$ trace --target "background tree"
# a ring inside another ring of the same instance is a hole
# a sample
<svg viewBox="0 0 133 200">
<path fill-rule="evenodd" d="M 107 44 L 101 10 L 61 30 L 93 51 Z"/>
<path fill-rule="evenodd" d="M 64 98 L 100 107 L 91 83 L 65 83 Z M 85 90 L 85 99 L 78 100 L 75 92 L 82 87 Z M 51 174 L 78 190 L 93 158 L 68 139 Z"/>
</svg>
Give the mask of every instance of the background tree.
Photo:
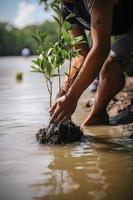
<svg viewBox="0 0 133 200">
<path fill-rule="evenodd" d="M 31 36 L 35 33 L 36 29 L 37 29 L 42 32 L 47 31 L 48 34 L 47 41 L 51 41 L 52 45 L 53 44 L 57 41 L 58 38 L 57 33 L 57 24 L 54 22 L 49 21 L 45 21 L 45 22 L 37 26 L 37 25 L 28 26 L 21 29 L 18 29 L 9 24 L 5 23 L 0 23 L 0 56 L 17 55 L 21 55 L 21 52 L 23 48 L 27 47 L 31 50 L 31 54 L 36 54 L 36 50 L 37 46 L 34 42 L 33 38 Z"/>
</svg>

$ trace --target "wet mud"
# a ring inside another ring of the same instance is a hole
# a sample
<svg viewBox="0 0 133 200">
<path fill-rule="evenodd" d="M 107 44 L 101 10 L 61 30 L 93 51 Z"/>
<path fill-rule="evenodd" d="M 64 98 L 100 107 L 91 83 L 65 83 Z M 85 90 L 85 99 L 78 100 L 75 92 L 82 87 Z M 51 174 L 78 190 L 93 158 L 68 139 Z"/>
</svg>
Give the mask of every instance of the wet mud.
<svg viewBox="0 0 133 200">
<path fill-rule="evenodd" d="M 110 125 L 123 125 L 133 123 L 133 105 L 132 103 L 128 106 L 126 106 L 128 107 L 124 109 L 119 112 L 116 116 L 112 117 L 110 117 L 109 122 Z"/>
<path fill-rule="evenodd" d="M 60 124 L 61 125 L 56 126 L 53 124 L 49 124 L 48 126 L 41 129 L 40 129 L 36 135 L 37 141 L 42 144 L 67 144 L 75 142 L 81 141 L 82 137 L 83 137 L 83 133 L 80 128 L 80 127 L 75 124 L 71 121 Z"/>
<path fill-rule="evenodd" d="M 110 116 L 110 125 L 122 125 L 129 124 L 133 123 L 133 78 L 127 78 L 126 81 L 126 85 L 124 89 L 117 95 L 115 97 L 110 103 L 108 107 L 108 112 Z"/>
</svg>

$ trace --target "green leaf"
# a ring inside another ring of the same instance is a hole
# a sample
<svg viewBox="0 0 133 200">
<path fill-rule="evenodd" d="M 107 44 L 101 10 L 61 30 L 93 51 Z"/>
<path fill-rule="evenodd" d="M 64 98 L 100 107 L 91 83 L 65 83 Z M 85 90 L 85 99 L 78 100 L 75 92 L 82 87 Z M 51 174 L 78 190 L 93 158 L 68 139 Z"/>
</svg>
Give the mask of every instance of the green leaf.
<svg viewBox="0 0 133 200">
<path fill-rule="evenodd" d="M 37 70 L 39 68 L 35 66 L 31 66 L 31 68 L 34 68 L 32 69 Z"/>
<path fill-rule="evenodd" d="M 38 48 L 38 53 L 41 54 L 42 53 L 44 49 L 42 45 L 41 44 Z"/>
<path fill-rule="evenodd" d="M 62 12 L 60 10 L 60 6 L 58 4 L 54 4 L 53 9 L 59 17 L 60 14 Z"/>
<path fill-rule="evenodd" d="M 74 51 L 72 52 L 71 53 L 71 57 L 74 58 L 79 56 L 79 52 L 78 51 Z"/>
<path fill-rule="evenodd" d="M 69 44 L 71 43 L 71 36 L 68 34 L 70 33 L 68 33 L 65 31 L 64 30 L 63 35 L 64 41 Z"/>
<path fill-rule="evenodd" d="M 68 78 L 69 76 L 69 75 L 66 71 L 65 74 Z"/>
<path fill-rule="evenodd" d="M 39 67 L 41 67 L 41 63 L 42 59 L 38 58 L 37 57 L 37 62 Z"/>
<path fill-rule="evenodd" d="M 44 73 L 40 70 L 33 70 L 30 72 L 42 73 Z"/>
<path fill-rule="evenodd" d="M 39 30 L 37 28 L 36 32 L 36 36 L 37 35 L 39 39 L 41 35 L 41 34 Z"/>
<path fill-rule="evenodd" d="M 46 32 L 42 33 L 42 36 L 41 37 L 43 42 L 46 38 L 47 36 L 47 33 Z"/>
<path fill-rule="evenodd" d="M 38 64 L 37 60 L 32 60 L 33 63 L 37 65 L 38 65 Z"/>
<path fill-rule="evenodd" d="M 49 48 L 47 54 L 47 56 L 51 55 L 53 48 Z"/>
<path fill-rule="evenodd" d="M 69 52 L 66 50 L 62 50 L 62 56 L 64 59 L 68 59 L 69 57 Z"/>
<path fill-rule="evenodd" d="M 49 77 L 51 77 L 52 69 L 51 65 L 47 65 L 46 68 L 46 72 Z"/>
<path fill-rule="evenodd" d="M 34 65 L 36 66 L 32 66 L 30 67 L 36 71 L 36 72 L 41 71 L 42 71 L 41 67 L 38 65 Z"/>
<path fill-rule="evenodd" d="M 68 15 L 65 19 L 66 21 L 76 16 L 74 15 L 76 14 L 72 13 Z"/>
<path fill-rule="evenodd" d="M 83 43 L 87 43 L 88 42 L 84 40 L 83 36 L 79 36 L 72 39 L 72 44 L 74 45 Z"/>
<path fill-rule="evenodd" d="M 58 74 L 52 74 L 52 77 L 58 77 L 60 75 Z"/>
<path fill-rule="evenodd" d="M 58 24 L 60 24 L 60 20 L 55 16 L 53 16 L 53 17 Z"/>
<path fill-rule="evenodd" d="M 41 43 L 40 42 L 39 38 L 33 35 L 32 36 L 37 43 Z"/>
<path fill-rule="evenodd" d="M 44 65 L 44 59 L 42 59 L 40 64 L 41 70 L 45 71 L 44 70 L 45 66 Z"/>
<path fill-rule="evenodd" d="M 55 47 L 59 46 L 59 41 L 55 43 L 54 46 Z"/>
<path fill-rule="evenodd" d="M 69 22 L 65 21 L 63 24 L 64 29 L 67 31 L 69 31 L 71 28 L 71 24 Z"/>
</svg>

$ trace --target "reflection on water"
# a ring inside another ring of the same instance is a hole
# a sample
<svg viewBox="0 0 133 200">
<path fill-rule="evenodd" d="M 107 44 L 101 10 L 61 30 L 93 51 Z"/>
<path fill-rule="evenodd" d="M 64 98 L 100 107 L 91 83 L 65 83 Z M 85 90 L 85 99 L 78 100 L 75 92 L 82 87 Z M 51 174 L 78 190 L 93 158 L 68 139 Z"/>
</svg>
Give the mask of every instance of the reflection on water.
<svg viewBox="0 0 133 200">
<path fill-rule="evenodd" d="M 132 150 L 133 146 L 133 141 L 127 137 L 131 132 L 124 134 L 123 130 L 119 128 L 105 127 L 90 127 L 85 130 L 85 132 L 90 134 L 94 137 L 89 141 L 63 146 L 47 146 L 39 145 L 35 139 L 35 132 L 42 126 L 47 123 L 49 117 L 47 113 L 48 106 L 48 95 L 42 81 L 42 76 L 36 74 L 30 73 L 30 59 L 18 57 L 16 58 L 0 58 L 0 199 L 5 200 L 29 200 L 33 199 L 38 200 L 44 200 L 59 199 L 72 200 L 76 198 L 78 200 L 127 200 L 133 200 L 133 154 Z M 15 81 L 15 75 L 17 71 L 23 71 L 23 81 L 18 83 Z M 55 94 L 57 88 L 56 79 L 55 81 L 54 88 Z M 79 111 L 81 116 L 83 114 Z"/>
<path fill-rule="evenodd" d="M 106 149 L 106 145 L 98 145 L 94 143 L 83 143 L 72 146 L 60 147 L 56 147 L 52 148 L 53 160 L 48 167 L 51 171 L 48 173 L 44 173 L 44 179 L 41 183 L 30 185 L 40 192 L 33 198 L 36 199 L 43 200 L 48 199 L 85 199 L 132 199 L 133 197 L 132 189 L 133 181 L 133 165 L 132 160 L 128 152 L 120 151 L 112 151 L 111 146 Z M 46 179 L 47 175 L 49 177 Z"/>
</svg>

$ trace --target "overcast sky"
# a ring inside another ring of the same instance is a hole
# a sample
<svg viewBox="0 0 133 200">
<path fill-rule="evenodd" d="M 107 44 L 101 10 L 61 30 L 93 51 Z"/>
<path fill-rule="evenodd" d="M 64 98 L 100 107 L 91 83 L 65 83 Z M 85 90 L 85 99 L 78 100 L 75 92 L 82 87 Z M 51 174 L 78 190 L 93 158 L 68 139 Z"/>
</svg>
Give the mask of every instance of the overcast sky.
<svg viewBox="0 0 133 200">
<path fill-rule="evenodd" d="M 14 25 L 19 28 L 21 28 L 27 25 L 36 24 L 36 23 L 40 23 L 48 19 L 51 19 L 51 13 L 44 10 L 43 5 L 39 5 L 37 0 L 0 0 L 0 22 L 8 22 Z"/>
</svg>

